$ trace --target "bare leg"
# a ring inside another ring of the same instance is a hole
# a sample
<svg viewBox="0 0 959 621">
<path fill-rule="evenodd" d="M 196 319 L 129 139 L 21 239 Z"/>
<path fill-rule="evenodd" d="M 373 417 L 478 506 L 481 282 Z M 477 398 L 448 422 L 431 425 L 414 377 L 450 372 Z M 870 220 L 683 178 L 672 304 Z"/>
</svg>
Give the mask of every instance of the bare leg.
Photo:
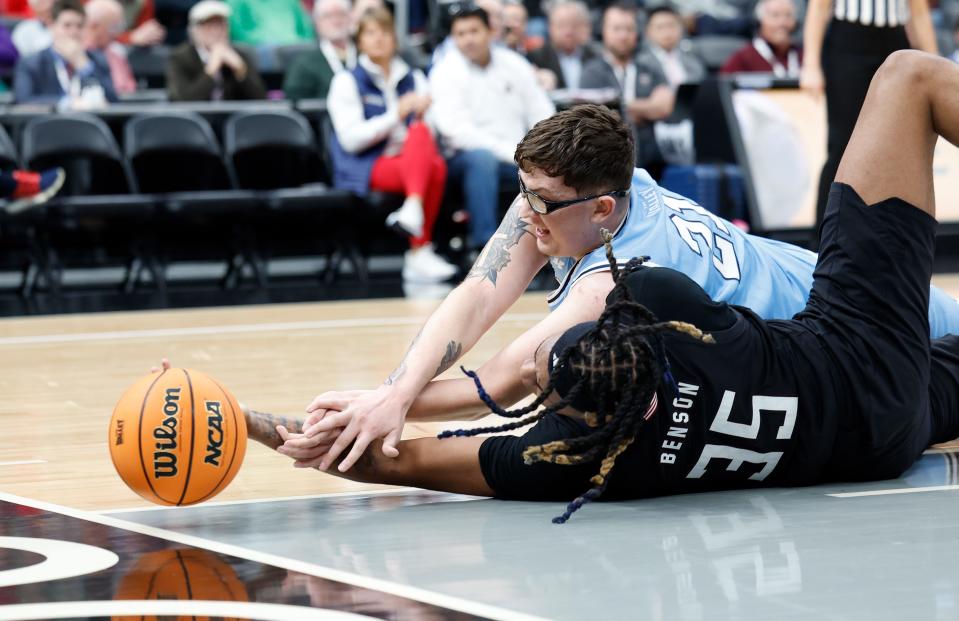
<svg viewBox="0 0 959 621">
<path fill-rule="evenodd" d="M 933 151 L 939 134 L 954 144 L 959 144 L 959 66 L 945 59 L 918 51 L 899 51 L 889 56 L 872 81 L 855 129 L 839 166 L 835 181 L 851 185 L 868 205 L 893 197 L 899 197 L 935 217 L 935 207 L 932 173 Z"/>
<path fill-rule="evenodd" d="M 441 440 L 434 437 L 400 441 L 399 456 L 395 458 L 386 457 L 381 450 L 381 441 L 373 442 L 354 466 L 345 473 L 340 473 L 333 464 L 326 473 L 359 482 L 405 486 L 481 496 L 494 496 L 493 492 L 487 484 L 479 463 L 479 450 L 484 438 L 452 438 Z M 242 406 L 247 425 L 248 436 L 274 450 L 285 442 L 275 427 L 281 425 L 294 433 L 302 433 L 302 419 L 294 419 L 253 410 Z"/>
</svg>

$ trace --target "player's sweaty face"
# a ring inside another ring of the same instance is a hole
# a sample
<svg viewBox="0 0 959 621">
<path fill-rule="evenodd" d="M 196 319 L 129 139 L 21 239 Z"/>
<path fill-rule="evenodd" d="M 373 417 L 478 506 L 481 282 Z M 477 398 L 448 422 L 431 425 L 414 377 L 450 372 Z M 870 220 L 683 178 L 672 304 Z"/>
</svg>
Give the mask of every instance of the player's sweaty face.
<svg viewBox="0 0 959 621">
<path fill-rule="evenodd" d="M 595 247 L 595 226 L 590 221 L 590 216 L 595 205 L 595 199 L 559 209 L 549 214 L 537 214 L 524 199 L 522 205 L 521 217 L 531 225 L 530 229 L 536 240 L 538 251 L 547 256 L 569 256 L 578 258 L 587 253 Z M 520 177 L 528 190 L 535 193 L 545 200 L 556 201 L 572 200 L 580 197 L 575 189 L 565 185 L 561 177 L 549 177 L 541 169 L 533 168 L 528 172 L 520 170 Z"/>
</svg>

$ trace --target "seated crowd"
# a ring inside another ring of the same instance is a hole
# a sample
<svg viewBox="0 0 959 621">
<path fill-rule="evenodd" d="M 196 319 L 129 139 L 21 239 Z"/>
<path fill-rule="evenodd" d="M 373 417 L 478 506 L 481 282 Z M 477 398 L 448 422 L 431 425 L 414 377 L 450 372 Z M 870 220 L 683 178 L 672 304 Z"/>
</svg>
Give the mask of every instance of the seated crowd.
<svg viewBox="0 0 959 621">
<path fill-rule="evenodd" d="M 143 86 L 127 58 L 133 48 L 168 46 L 166 97 L 172 101 L 258 100 L 266 98 L 325 99 L 334 135 L 331 150 L 333 185 L 363 196 L 375 191 L 401 194 L 406 200 L 385 222 L 410 238 L 403 275 L 411 280 L 445 280 L 456 270 L 432 249 L 430 238 L 448 187 L 457 194 L 450 200 L 468 214 L 470 248 L 477 252 L 497 228 L 502 189 L 512 192 L 516 183 L 513 147 L 532 126 L 561 107 L 598 91 L 633 124 L 637 137 L 637 163 L 655 173 L 662 164 L 654 129 L 672 114 L 679 85 L 700 82 L 721 66 L 722 73 L 761 72 L 787 78 L 798 77 L 803 54 L 797 45 L 800 27 L 794 0 L 685 0 L 618 3 L 553 0 L 542 13 L 538 0 L 483 0 L 461 5 L 451 18 L 449 34 L 428 55 L 410 56 L 399 45 L 391 13 L 381 0 L 199 0 L 186 13 L 186 40 L 178 45 L 169 39 L 170 25 L 158 22 L 154 0 L 0 0 L 5 17 L 19 19 L 12 31 L 0 25 L 0 69 L 11 73 L 14 102 L 54 104 L 58 110 L 88 110 L 109 105 Z M 696 36 L 741 36 L 742 47 L 724 59 L 705 58 L 697 51 Z M 263 74 L 275 71 L 279 49 L 295 48 L 280 68 L 282 89 L 270 92 Z"/>
</svg>

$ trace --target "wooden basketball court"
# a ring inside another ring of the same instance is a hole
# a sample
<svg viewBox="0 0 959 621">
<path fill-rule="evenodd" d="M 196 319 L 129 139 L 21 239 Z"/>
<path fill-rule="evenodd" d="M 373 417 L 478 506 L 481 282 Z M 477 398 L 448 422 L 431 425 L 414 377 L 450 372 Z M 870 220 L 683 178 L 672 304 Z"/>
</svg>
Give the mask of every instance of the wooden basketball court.
<svg viewBox="0 0 959 621">
<path fill-rule="evenodd" d="M 0 415 L 6 439 L 0 441 L 0 619 L 211 617 L 263 619 L 644 619 L 889 618 L 947 619 L 959 616 L 959 582 L 946 559 L 959 554 L 959 534 L 948 518 L 959 510 L 959 454 L 948 448 L 934 449 L 902 479 L 865 484 L 697 495 L 591 506 L 586 518 L 557 528 L 548 521 L 559 509 L 552 503 L 515 503 L 352 483 L 313 471 L 294 470 L 291 461 L 251 441 L 242 469 L 230 486 L 213 501 L 186 508 L 156 508 L 126 488 L 112 468 L 107 447 L 107 425 L 119 394 L 161 358 L 211 374 L 253 408 L 298 416 L 314 395 L 324 390 L 373 387 L 389 374 L 437 301 L 375 300 L 363 301 L 17 318 L 0 321 Z M 474 368 L 547 313 L 543 294 L 528 294 L 462 361 Z M 442 426 L 409 424 L 406 437 L 435 434 Z M 959 294 L 959 275 L 934 279 L 953 296 Z M 860 582 L 847 583 L 855 572 L 872 572 Z"/>
<path fill-rule="evenodd" d="M 239 400 L 255 408 L 284 415 L 305 416 L 304 408 L 315 395 L 327 390 L 377 387 L 392 370 L 437 302 L 409 300 L 366 301 L 6 319 L 0 322 L 0 355 L 4 361 L 0 415 L 13 442 L 0 442 L 0 490 L 91 511 L 149 505 L 119 481 L 106 450 L 107 426 L 115 403 L 124 390 L 165 355 L 176 365 L 204 371 L 230 389 Z M 375 487 L 293 469 L 291 461 L 251 441 L 243 469 L 217 500 L 233 500 L 361 490 Z M 531 294 L 520 300 L 488 336 L 463 359 L 463 364 L 477 366 L 545 315 L 543 296 Z M 409 438 L 437 433 L 438 425 L 409 424 L 406 430 Z"/>
</svg>

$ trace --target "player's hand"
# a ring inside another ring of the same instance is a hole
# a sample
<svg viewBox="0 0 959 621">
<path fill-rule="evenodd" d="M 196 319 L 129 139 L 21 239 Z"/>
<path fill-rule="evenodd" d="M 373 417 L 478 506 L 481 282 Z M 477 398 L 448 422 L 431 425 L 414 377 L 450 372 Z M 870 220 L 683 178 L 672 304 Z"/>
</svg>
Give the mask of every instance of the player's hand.
<svg viewBox="0 0 959 621">
<path fill-rule="evenodd" d="M 152 366 L 150 369 L 150 373 L 157 373 L 161 371 L 165 371 L 170 369 L 172 365 L 171 365 L 170 361 L 166 358 L 161 358 L 161 366 Z"/>
<path fill-rule="evenodd" d="M 329 432 L 317 435 L 311 438 L 299 433 L 292 432 L 282 425 L 276 427 L 277 432 L 284 441 L 276 450 L 280 453 L 294 459 L 294 467 L 301 468 L 314 468 L 318 467 L 326 454 L 330 449 L 336 438 L 336 432 Z"/>
<path fill-rule="evenodd" d="M 311 437 L 343 428 L 319 464 L 320 469 L 327 470 L 348 446 L 354 446 L 338 466 L 340 473 L 350 469 L 374 440 L 383 438 L 382 451 L 385 456 L 395 458 L 400 454 L 397 448 L 409 405 L 402 402 L 393 391 L 391 386 L 384 384 L 374 390 L 349 393 L 325 393 L 315 398 L 306 411 L 311 414 L 319 410 L 337 410 L 325 414 L 320 422 L 304 427 L 304 435 Z"/>
</svg>

